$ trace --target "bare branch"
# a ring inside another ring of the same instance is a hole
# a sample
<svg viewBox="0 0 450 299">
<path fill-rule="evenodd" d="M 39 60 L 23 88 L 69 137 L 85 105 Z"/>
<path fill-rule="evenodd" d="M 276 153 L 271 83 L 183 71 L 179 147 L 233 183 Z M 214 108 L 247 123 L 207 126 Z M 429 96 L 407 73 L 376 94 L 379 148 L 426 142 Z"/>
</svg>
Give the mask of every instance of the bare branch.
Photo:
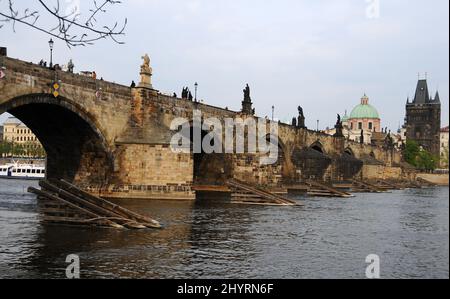
<svg viewBox="0 0 450 299">
<path fill-rule="evenodd" d="M 93 8 L 89 9 L 90 14 L 86 17 L 85 22 L 81 20 L 81 13 L 79 13 L 79 8 L 74 7 L 71 11 L 63 13 L 61 7 L 59 0 L 56 3 L 53 7 L 47 1 L 39 0 L 35 0 L 42 10 L 33 10 L 26 8 L 21 12 L 15 8 L 14 0 L 8 0 L 7 8 L 0 8 L 0 30 L 6 24 L 11 24 L 13 30 L 15 33 L 16 23 L 22 24 L 47 34 L 55 38 L 63 41 L 70 47 L 91 45 L 98 40 L 109 39 L 119 44 L 125 43 L 119 39 L 125 35 L 125 30 L 128 22 L 126 18 L 121 26 L 117 21 L 112 26 L 106 25 L 97 25 L 97 18 L 98 15 L 107 13 L 107 7 L 114 5 L 121 4 L 121 1 L 113 0 L 104 0 L 99 4 L 97 0 L 93 0 Z M 49 17 L 56 23 L 51 26 L 46 26 L 39 24 L 39 20 L 45 17 Z"/>
</svg>

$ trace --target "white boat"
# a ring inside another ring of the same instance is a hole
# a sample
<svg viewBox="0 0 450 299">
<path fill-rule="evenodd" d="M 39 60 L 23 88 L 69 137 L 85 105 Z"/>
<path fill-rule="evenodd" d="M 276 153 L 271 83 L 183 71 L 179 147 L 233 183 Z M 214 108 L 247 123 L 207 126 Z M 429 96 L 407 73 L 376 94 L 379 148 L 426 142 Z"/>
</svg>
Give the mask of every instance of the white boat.
<svg viewBox="0 0 450 299">
<path fill-rule="evenodd" d="M 0 165 L 0 178 L 17 179 L 44 179 L 46 171 L 44 166 L 38 166 L 30 164 L 25 164 L 12 163 L 4 165 Z"/>
</svg>

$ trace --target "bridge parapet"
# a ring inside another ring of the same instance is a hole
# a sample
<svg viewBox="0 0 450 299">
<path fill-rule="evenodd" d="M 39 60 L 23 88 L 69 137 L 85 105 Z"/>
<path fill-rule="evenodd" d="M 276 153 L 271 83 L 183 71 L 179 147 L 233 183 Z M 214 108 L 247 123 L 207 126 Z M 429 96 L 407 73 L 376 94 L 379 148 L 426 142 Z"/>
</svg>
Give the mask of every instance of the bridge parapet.
<svg viewBox="0 0 450 299">
<path fill-rule="evenodd" d="M 2 57 L 2 63 L 5 68 L 7 73 L 16 73 L 33 77 L 36 80 L 42 80 L 52 82 L 56 80 L 60 80 L 66 84 L 75 86 L 79 86 L 85 89 L 97 90 L 98 88 L 102 88 L 104 92 L 113 93 L 111 94 L 126 96 L 130 96 L 130 92 L 131 88 L 126 86 L 111 82 L 100 80 L 94 80 L 94 78 L 88 76 L 62 71 L 57 71 L 33 63 L 7 57 Z M 30 83 L 29 81 L 25 81 L 25 83 Z"/>
</svg>

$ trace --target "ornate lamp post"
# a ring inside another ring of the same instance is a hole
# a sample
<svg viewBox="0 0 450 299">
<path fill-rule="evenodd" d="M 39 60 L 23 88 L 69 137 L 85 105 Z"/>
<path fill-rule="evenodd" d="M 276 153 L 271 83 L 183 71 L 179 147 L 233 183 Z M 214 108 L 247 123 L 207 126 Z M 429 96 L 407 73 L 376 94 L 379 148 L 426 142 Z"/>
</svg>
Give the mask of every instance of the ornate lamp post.
<svg viewBox="0 0 450 299">
<path fill-rule="evenodd" d="M 53 60 L 52 62 L 53 54 L 54 42 L 51 38 L 50 41 L 47 43 L 49 43 L 50 51 L 50 65 L 49 65 L 51 69 L 53 66 Z"/>
<path fill-rule="evenodd" d="M 274 116 L 275 106 L 272 106 L 272 121 L 274 121 Z"/>
</svg>

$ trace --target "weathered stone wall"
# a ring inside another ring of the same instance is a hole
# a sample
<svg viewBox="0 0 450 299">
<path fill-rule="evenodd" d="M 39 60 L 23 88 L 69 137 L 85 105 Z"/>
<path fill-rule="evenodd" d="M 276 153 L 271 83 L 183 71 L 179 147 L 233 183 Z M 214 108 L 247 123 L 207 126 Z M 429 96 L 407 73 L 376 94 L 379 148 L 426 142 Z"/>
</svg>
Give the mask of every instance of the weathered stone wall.
<svg viewBox="0 0 450 299">
<path fill-rule="evenodd" d="M 425 180 L 434 184 L 441 186 L 449 186 L 449 175 L 447 174 L 418 174 L 417 177 Z"/>
<path fill-rule="evenodd" d="M 400 167 L 395 167 L 380 165 L 364 165 L 362 171 L 362 179 L 366 179 L 370 180 L 375 179 L 384 179 L 388 180 L 391 179 L 396 180 L 400 178 L 402 178 L 402 168 Z"/>
<path fill-rule="evenodd" d="M 174 153 L 168 146 L 158 145 L 143 145 L 127 145 L 116 159 L 120 163 L 115 175 L 119 178 L 119 182 L 123 184 L 150 185 L 164 185 L 168 184 L 175 185 L 192 185 L 193 163 L 192 154 Z"/>
</svg>

